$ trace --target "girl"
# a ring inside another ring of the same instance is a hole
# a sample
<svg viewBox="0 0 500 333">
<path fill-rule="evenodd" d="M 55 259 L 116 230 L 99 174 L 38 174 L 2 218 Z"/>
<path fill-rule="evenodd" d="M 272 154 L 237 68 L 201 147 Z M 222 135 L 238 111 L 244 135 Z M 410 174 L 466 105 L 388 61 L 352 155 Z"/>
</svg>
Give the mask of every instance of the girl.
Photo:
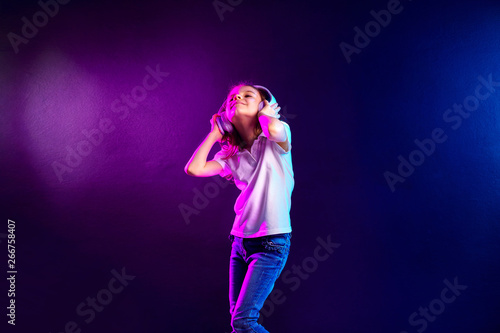
<svg viewBox="0 0 500 333">
<path fill-rule="evenodd" d="M 235 185 L 241 190 L 234 207 L 236 215 L 229 237 L 232 245 L 229 269 L 229 297 L 232 333 L 249 332 L 269 332 L 258 323 L 259 313 L 287 261 L 291 242 L 291 225 L 290 220 L 291 196 L 294 185 L 294 177 L 291 156 L 291 132 L 288 124 L 280 120 L 279 107 L 268 88 L 247 83 L 240 83 L 232 88 L 218 113 L 211 118 L 211 130 L 186 165 L 185 171 L 188 175 L 203 177 L 218 175 L 234 180 Z M 212 160 L 207 161 L 207 156 L 215 142 L 219 142 L 221 147 Z"/>
</svg>

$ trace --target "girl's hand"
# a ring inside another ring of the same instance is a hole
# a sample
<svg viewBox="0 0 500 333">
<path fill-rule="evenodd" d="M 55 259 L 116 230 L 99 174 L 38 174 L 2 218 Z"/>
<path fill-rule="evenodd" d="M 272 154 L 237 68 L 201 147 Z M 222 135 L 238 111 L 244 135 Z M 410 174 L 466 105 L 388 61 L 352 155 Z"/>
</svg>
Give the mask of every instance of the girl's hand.
<svg viewBox="0 0 500 333">
<path fill-rule="evenodd" d="M 210 121 L 211 125 L 211 130 L 210 134 L 214 136 L 215 137 L 217 142 L 220 142 L 222 138 L 222 135 L 216 122 L 217 117 L 220 117 L 220 115 L 218 115 L 217 113 L 213 115 Z"/>
<path fill-rule="evenodd" d="M 278 103 L 275 103 L 271 105 L 267 100 L 264 100 L 265 105 L 262 110 L 258 112 L 258 116 L 264 114 L 271 117 L 280 119 L 279 118 L 282 116 L 279 114 L 281 107 L 278 106 Z"/>
</svg>

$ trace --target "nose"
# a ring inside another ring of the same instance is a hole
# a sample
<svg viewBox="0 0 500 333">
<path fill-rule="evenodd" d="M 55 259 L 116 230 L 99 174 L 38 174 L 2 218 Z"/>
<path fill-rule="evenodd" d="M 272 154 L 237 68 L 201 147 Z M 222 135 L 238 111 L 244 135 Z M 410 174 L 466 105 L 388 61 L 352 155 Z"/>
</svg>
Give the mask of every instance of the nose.
<svg viewBox="0 0 500 333">
<path fill-rule="evenodd" d="M 243 97 L 239 94 L 237 94 L 233 96 L 232 101 L 237 100 L 241 100 L 242 98 Z"/>
</svg>

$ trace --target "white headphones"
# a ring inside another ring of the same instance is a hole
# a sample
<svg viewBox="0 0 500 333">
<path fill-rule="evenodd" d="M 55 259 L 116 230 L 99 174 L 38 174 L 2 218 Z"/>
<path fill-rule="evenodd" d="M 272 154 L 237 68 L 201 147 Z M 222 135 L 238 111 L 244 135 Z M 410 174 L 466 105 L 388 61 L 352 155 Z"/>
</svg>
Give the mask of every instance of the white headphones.
<svg viewBox="0 0 500 333">
<path fill-rule="evenodd" d="M 226 100 L 222 105 L 218 112 L 220 116 L 216 118 L 217 125 L 222 135 L 226 133 L 231 133 L 233 130 L 233 126 L 227 117 L 226 110 Z M 263 86 L 257 85 L 252 86 L 261 90 L 265 94 L 264 98 L 270 103 L 268 104 L 273 104 L 277 103 L 275 97 L 271 94 L 270 90 Z M 264 101 L 259 103 L 258 111 L 260 111 L 265 105 Z"/>
</svg>

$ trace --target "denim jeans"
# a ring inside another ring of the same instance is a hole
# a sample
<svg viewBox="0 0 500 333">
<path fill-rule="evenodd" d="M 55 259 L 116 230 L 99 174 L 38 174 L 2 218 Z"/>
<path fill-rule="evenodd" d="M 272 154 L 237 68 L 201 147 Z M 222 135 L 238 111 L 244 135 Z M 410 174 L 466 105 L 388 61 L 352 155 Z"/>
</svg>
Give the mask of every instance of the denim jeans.
<svg viewBox="0 0 500 333">
<path fill-rule="evenodd" d="M 275 282 L 283 270 L 289 254 L 292 234 L 286 233 L 253 238 L 243 238 L 232 235 L 228 235 L 232 245 L 229 269 L 229 299 L 231 319 L 232 333 L 269 333 L 262 325 L 258 324 L 259 312 L 274 286 Z"/>
</svg>

